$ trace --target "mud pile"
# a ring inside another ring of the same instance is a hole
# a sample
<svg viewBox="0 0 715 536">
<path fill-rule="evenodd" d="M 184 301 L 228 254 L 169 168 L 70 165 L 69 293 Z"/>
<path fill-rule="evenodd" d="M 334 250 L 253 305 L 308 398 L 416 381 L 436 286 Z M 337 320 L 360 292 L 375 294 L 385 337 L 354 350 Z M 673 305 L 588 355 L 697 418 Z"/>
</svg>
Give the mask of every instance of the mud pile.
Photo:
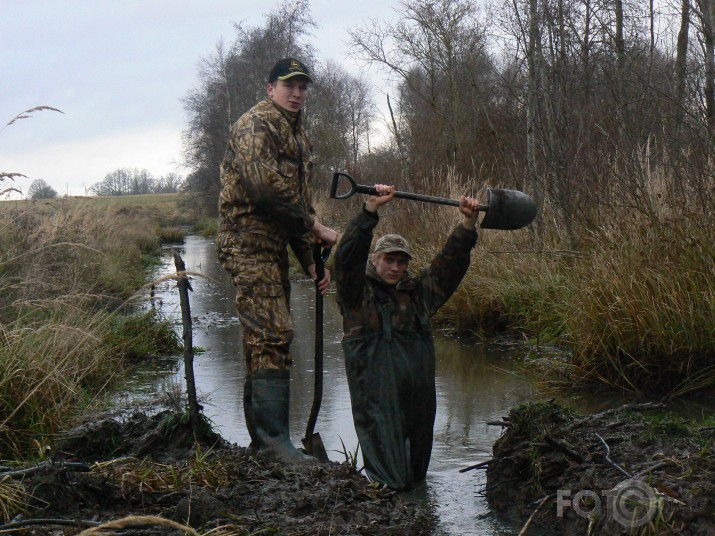
<svg viewBox="0 0 715 536">
<path fill-rule="evenodd" d="M 657 404 L 632 405 L 588 416 L 581 416 L 552 402 L 527 404 L 514 408 L 500 423 L 505 430 L 493 447 L 493 458 L 487 465 L 487 500 L 500 516 L 520 520 L 538 533 L 551 530 L 565 535 L 602 534 L 668 534 L 715 535 L 715 454 L 712 450 L 713 427 L 696 427 L 667 413 L 667 408 Z"/>
<path fill-rule="evenodd" d="M 0 533 L 11 528 L 13 534 L 74 535 L 82 533 L 135 535 L 192 534 L 186 528 L 218 536 L 261 534 L 313 535 L 317 534 L 376 535 L 381 534 L 430 535 L 434 521 L 420 504 L 404 501 L 388 490 L 371 484 L 349 462 L 287 466 L 272 462 L 211 435 L 195 445 L 187 425 L 176 415 L 162 413 L 155 415 L 135 414 L 124 422 L 108 419 L 85 425 L 65 434 L 54 459 L 33 467 L 8 471 L 3 482 L 13 482 L 23 489 L 24 510 L 0 528 Z M 99 532 L 97 526 L 112 520 L 125 520 L 129 515 L 134 527 Z"/>
</svg>

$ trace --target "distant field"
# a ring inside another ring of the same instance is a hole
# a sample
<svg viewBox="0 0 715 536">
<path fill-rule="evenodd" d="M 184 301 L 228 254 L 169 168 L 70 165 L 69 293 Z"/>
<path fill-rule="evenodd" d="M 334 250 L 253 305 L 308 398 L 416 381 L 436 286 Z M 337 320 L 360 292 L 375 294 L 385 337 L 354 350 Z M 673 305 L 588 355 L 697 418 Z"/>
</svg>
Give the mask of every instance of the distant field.
<svg viewBox="0 0 715 536">
<path fill-rule="evenodd" d="M 30 204 L 38 204 L 55 205 L 65 203 L 75 204 L 82 203 L 87 203 L 94 206 L 118 207 L 131 205 L 152 206 L 175 206 L 186 195 L 178 193 L 170 193 L 168 194 L 154 194 L 132 195 L 110 196 L 76 196 L 42 200 L 18 200 L 0 201 L 0 203 L 12 204 L 19 207 Z"/>
<path fill-rule="evenodd" d="M 154 194 L 111 196 L 76 196 L 42 200 L 10 200 L 0 201 L 0 211 L 4 208 L 19 210 L 64 211 L 70 209 L 110 211 L 109 212 L 130 210 L 137 214 L 153 214 L 153 218 L 161 227 L 184 226 L 195 226 L 204 218 L 214 220 L 213 215 L 207 215 L 202 212 L 202 205 L 194 201 L 191 194 L 174 193 L 172 194 Z"/>
</svg>

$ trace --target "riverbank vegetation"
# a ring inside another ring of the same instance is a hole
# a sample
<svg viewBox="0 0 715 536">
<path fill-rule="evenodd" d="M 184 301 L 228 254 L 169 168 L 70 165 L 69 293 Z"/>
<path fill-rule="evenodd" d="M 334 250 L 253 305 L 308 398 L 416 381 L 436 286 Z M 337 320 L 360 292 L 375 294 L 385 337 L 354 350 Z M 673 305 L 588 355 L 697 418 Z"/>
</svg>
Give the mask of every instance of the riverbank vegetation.
<svg viewBox="0 0 715 536">
<path fill-rule="evenodd" d="M 51 442 L 51 434 L 60 430 L 76 415 L 77 410 L 90 404 L 137 359 L 179 350 L 177 335 L 172 327 L 158 315 L 141 304 L 148 266 L 153 262 L 162 238 L 177 237 L 168 231 L 177 227 L 181 220 L 176 198 L 134 198 L 132 203 L 120 198 L 67 199 L 39 202 L 0 202 L 0 457 L 13 459 L 32 458 L 44 452 Z"/>
</svg>

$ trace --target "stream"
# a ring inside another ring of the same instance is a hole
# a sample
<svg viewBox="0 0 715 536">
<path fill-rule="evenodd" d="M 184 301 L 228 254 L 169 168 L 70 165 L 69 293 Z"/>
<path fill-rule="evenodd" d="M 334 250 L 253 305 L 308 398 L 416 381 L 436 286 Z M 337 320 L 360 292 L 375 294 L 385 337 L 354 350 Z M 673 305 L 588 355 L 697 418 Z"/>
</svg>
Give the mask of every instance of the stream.
<svg viewBox="0 0 715 536">
<path fill-rule="evenodd" d="M 486 424 L 508 414 L 510 407 L 536 398 L 535 387 L 518 373 L 518 364 L 527 350 L 513 345 L 482 345 L 442 336 L 437 332 L 435 336 L 436 356 L 437 410 L 432 458 L 425 486 L 404 495 L 408 499 L 426 502 L 438 518 L 436 534 L 453 536 L 478 534 L 484 536 L 513 535 L 521 528 L 498 519 L 491 511 L 483 494 L 486 483 L 485 470 L 458 471 L 491 458 L 491 446 L 501 433 L 501 427 Z M 200 350 L 195 357 L 194 368 L 197 390 L 206 415 L 225 439 L 242 446 L 251 443 L 243 417 L 242 396 L 245 365 L 241 352 L 241 335 L 234 302 L 235 293 L 229 277 L 218 264 L 213 239 L 189 235 L 183 245 L 163 248 L 162 263 L 153 276 L 155 280 L 175 272 L 172 254 L 177 249 L 185 262 L 187 271 L 203 274 L 190 278 L 193 290 L 190 294 L 194 346 Z M 355 455 L 358 443 L 353 425 L 350 400 L 340 342 L 341 322 L 333 290 L 324 299 L 324 391 L 321 408 L 315 431 L 319 432 L 331 460 L 342 462 Z M 312 404 L 314 375 L 315 291 L 313 283 L 307 280 L 293 282 L 291 301 L 295 335 L 292 350 L 294 361 L 291 374 L 290 432 L 295 445 L 300 446 Z M 173 358 L 160 367 L 135 374 L 127 396 L 132 398 L 185 386 L 183 359 Z M 170 279 L 156 284 L 152 304 L 181 329 L 181 314 L 176 282 Z M 358 451 L 358 468 L 363 465 Z"/>
</svg>

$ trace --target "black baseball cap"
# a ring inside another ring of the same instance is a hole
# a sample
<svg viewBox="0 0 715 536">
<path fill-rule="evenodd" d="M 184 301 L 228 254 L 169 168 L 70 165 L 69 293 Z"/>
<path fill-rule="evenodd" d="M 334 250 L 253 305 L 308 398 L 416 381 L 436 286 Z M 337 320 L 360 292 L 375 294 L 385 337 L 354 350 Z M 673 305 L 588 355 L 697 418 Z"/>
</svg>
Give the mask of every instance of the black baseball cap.
<svg viewBox="0 0 715 536">
<path fill-rule="evenodd" d="M 272 68 L 269 75 L 269 84 L 277 80 L 286 80 L 295 76 L 303 76 L 308 79 L 309 82 L 314 82 L 310 76 L 307 68 L 304 63 L 294 58 L 289 57 L 279 60 Z"/>
</svg>

